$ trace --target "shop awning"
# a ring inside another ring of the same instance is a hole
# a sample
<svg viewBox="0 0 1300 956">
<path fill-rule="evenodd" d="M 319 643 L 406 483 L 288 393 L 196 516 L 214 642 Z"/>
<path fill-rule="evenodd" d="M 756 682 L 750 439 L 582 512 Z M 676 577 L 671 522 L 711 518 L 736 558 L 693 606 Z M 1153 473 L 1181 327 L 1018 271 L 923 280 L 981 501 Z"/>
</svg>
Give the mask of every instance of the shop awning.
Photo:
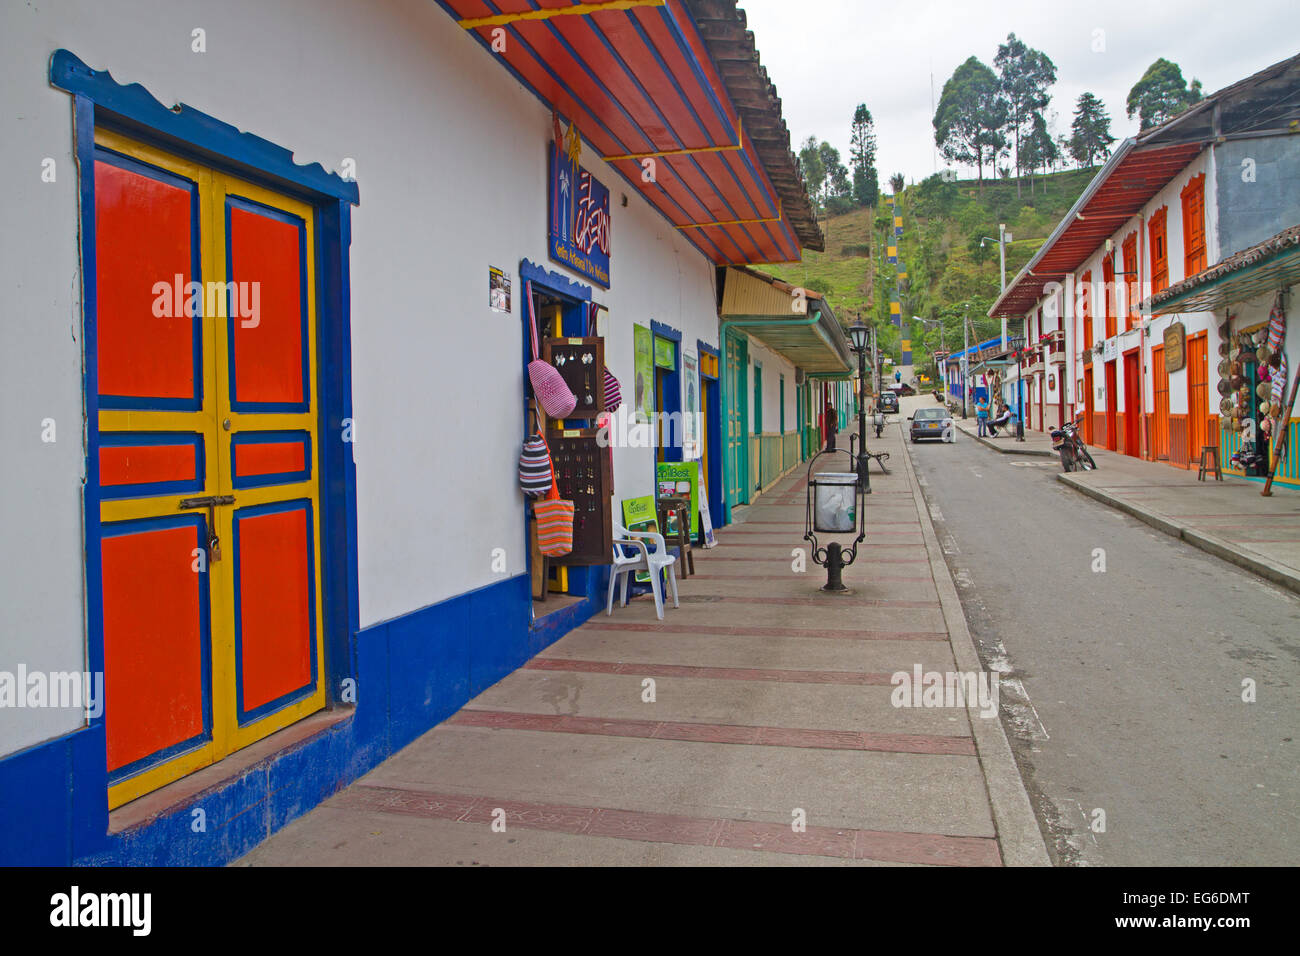
<svg viewBox="0 0 1300 956">
<path fill-rule="evenodd" d="M 828 304 L 818 295 L 752 269 L 740 267 L 725 270 L 721 317 L 726 326 L 744 332 L 810 375 L 820 377 L 848 378 L 856 367 L 844 330 Z"/>
<path fill-rule="evenodd" d="M 1213 312 L 1247 300 L 1267 295 L 1300 282 L 1300 225 L 1296 225 L 1152 296 L 1142 303 L 1142 312 L 1156 315 L 1208 311 Z"/>
<path fill-rule="evenodd" d="M 1202 150 L 1201 143 L 1140 147 L 1135 139 L 1124 140 L 1038 251 L 1008 286 L 987 314 L 991 316 L 1021 317 L 1029 312 L 1046 293 L 1045 288 L 1051 282 L 1063 282 L 1125 222 L 1141 210 L 1146 203 Z"/>
<path fill-rule="evenodd" d="M 1028 313 L 1044 295 L 1047 283 L 1062 282 L 1098 249 L 1204 149 L 1215 142 L 1294 133 L 1297 72 L 1300 68 L 1300 55 L 1295 55 L 1218 91 L 1161 124 L 1123 141 L 1032 259 L 1012 281 L 987 314 L 994 316 L 1020 317 Z"/>
<path fill-rule="evenodd" d="M 443 6 L 524 84 L 568 122 L 575 122 L 584 139 L 584 153 L 596 152 L 717 265 L 800 260 L 802 247 L 821 251 L 825 244 L 808 199 L 774 87 L 768 79 L 735 0 L 608 0 L 582 3 L 575 0 L 440 0 Z M 654 160 L 653 182 L 643 177 L 644 160 Z"/>
</svg>

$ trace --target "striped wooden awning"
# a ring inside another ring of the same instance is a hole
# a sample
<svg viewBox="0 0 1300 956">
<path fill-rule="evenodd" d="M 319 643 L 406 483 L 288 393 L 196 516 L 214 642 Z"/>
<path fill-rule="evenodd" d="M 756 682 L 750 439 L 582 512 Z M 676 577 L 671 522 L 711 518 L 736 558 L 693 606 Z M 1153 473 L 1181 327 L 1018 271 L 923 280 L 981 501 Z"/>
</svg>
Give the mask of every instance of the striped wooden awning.
<svg viewBox="0 0 1300 956">
<path fill-rule="evenodd" d="M 804 189 L 775 94 L 760 66 L 734 0 L 611 0 L 584 3 L 573 0 L 440 0 L 441 4 L 525 85 L 568 122 L 575 122 L 586 143 L 716 264 L 783 262 L 800 260 L 802 247 L 822 249 L 822 238 Z M 729 57 L 726 77 L 722 76 L 714 57 Z M 750 96 L 757 76 L 764 87 L 761 98 Z M 748 37 L 748 52 L 736 38 L 737 32 Z"/>
</svg>

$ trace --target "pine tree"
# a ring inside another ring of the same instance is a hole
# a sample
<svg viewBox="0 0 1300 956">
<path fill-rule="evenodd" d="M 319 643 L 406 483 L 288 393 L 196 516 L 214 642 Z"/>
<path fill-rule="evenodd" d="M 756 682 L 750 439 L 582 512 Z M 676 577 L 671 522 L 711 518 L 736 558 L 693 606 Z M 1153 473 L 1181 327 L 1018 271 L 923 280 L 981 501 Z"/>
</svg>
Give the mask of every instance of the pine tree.
<svg viewBox="0 0 1300 956">
<path fill-rule="evenodd" d="M 850 144 L 850 165 L 852 172 L 854 198 L 859 205 L 874 207 L 877 201 L 878 189 L 878 176 L 875 166 L 877 144 L 872 116 L 864 104 L 859 104 L 855 111 L 852 122 Z"/>
<path fill-rule="evenodd" d="M 1072 134 L 1069 144 L 1070 153 L 1079 164 L 1094 165 L 1093 156 L 1105 157 L 1108 153 L 1110 144 L 1116 140 L 1110 132 L 1110 120 L 1100 99 L 1090 92 L 1084 92 L 1078 99 L 1071 128 Z"/>
</svg>

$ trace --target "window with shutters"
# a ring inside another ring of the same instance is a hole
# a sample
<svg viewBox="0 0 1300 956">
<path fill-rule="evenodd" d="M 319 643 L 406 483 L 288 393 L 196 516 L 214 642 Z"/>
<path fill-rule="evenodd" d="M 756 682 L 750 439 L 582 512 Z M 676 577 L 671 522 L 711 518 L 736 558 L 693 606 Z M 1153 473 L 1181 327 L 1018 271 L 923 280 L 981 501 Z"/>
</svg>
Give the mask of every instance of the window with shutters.
<svg viewBox="0 0 1300 956">
<path fill-rule="evenodd" d="M 1205 173 L 1192 178 L 1186 187 L 1181 192 L 1185 271 L 1184 278 L 1203 272 L 1207 265 L 1204 191 Z"/>
<path fill-rule="evenodd" d="M 1148 228 L 1149 234 L 1151 265 L 1151 294 L 1157 294 L 1169 285 L 1168 273 L 1167 236 L 1166 227 L 1167 207 L 1162 207 L 1151 216 Z"/>
<path fill-rule="evenodd" d="M 1122 265 L 1124 276 L 1126 319 L 1125 330 L 1133 329 L 1140 319 L 1138 308 L 1140 301 L 1140 290 L 1137 273 L 1137 232 L 1133 231 L 1122 242 Z"/>
</svg>

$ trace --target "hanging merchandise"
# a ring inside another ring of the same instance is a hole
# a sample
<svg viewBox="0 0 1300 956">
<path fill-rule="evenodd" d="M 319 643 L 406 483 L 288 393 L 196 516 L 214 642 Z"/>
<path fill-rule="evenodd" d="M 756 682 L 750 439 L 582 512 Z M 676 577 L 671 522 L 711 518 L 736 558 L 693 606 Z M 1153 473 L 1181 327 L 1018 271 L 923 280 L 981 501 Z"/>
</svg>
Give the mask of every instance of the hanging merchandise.
<svg viewBox="0 0 1300 956">
<path fill-rule="evenodd" d="M 621 388 L 617 379 L 609 370 L 607 364 L 603 369 L 604 411 L 613 415 L 622 404 Z M 588 319 L 587 336 L 593 338 L 596 334 L 596 317 L 600 307 L 594 303 L 588 303 Z"/>
<path fill-rule="evenodd" d="M 572 500 L 565 500 L 560 497 L 553 469 L 552 470 L 551 486 L 544 499 L 534 502 L 533 508 L 537 523 L 538 542 L 541 553 L 548 557 L 562 557 L 572 552 L 575 505 Z M 547 454 L 549 460 L 549 448 Z"/>
<path fill-rule="evenodd" d="M 528 317 L 533 359 L 528 366 L 528 374 L 536 396 L 547 416 L 554 419 L 565 419 L 576 409 L 577 399 L 556 369 L 539 358 L 536 320 L 531 285 L 529 281 L 526 285 L 526 297 L 528 305 Z"/>
<path fill-rule="evenodd" d="M 525 440 L 519 459 L 519 482 L 524 495 L 529 498 L 541 498 L 548 492 L 554 480 L 553 466 L 547 445 L 539 431 L 535 431 Z"/>
</svg>

